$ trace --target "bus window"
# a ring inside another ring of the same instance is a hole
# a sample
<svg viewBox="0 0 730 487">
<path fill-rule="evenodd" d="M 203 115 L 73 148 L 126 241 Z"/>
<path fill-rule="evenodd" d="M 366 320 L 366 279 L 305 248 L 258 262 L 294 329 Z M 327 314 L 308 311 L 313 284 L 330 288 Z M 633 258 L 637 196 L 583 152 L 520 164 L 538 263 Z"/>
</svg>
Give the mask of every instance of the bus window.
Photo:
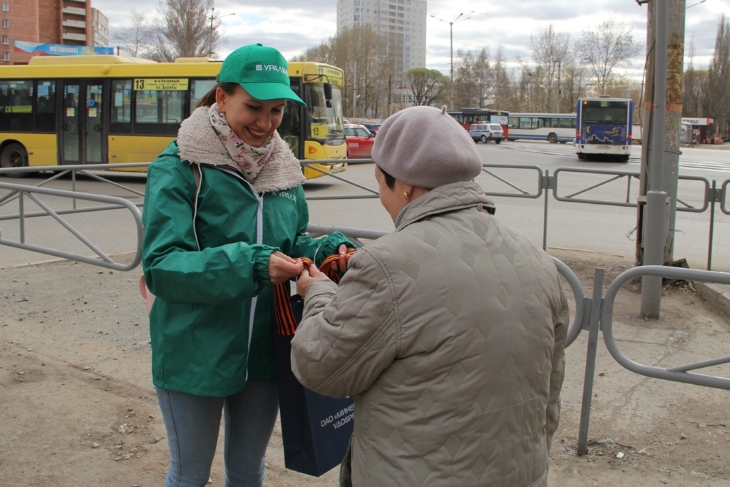
<svg viewBox="0 0 730 487">
<path fill-rule="evenodd" d="M 519 128 L 519 118 L 517 117 L 509 117 L 509 123 L 508 127 L 511 129 Z"/>
<path fill-rule="evenodd" d="M 112 95 L 111 122 L 114 123 L 131 123 L 131 97 L 132 79 L 126 80 L 116 80 L 113 82 Z"/>
<path fill-rule="evenodd" d="M 33 131 L 34 127 L 33 118 L 33 99 L 34 95 L 33 84 L 31 80 L 25 81 L 14 80 L 0 82 L 0 90 L 2 93 L 2 103 L 0 103 L 4 108 L 0 121 L 0 130 L 15 132 L 28 132 Z"/>
<path fill-rule="evenodd" d="M 217 81 L 213 79 L 206 79 L 204 80 L 191 80 L 191 89 L 190 112 L 192 112 L 195 108 L 195 106 L 198 101 L 216 85 Z"/>
<path fill-rule="evenodd" d="M 135 118 L 136 123 L 171 124 L 180 124 L 183 119 L 184 96 L 185 92 L 178 90 L 137 90 L 136 95 Z"/>
<path fill-rule="evenodd" d="M 543 118 L 535 118 L 537 119 L 533 119 L 533 128 L 538 128 L 549 127 L 549 120 L 547 121 Z"/>
<path fill-rule="evenodd" d="M 37 81 L 36 117 L 36 132 L 55 133 L 56 129 L 56 83 L 53 81 Z"/>
<path fill-rule="evenodd" d="M 559 120 L 561 129 L 562 128 L 575 128 L 575 118 L 562 118 L 560 119 Z"/>
</svg>

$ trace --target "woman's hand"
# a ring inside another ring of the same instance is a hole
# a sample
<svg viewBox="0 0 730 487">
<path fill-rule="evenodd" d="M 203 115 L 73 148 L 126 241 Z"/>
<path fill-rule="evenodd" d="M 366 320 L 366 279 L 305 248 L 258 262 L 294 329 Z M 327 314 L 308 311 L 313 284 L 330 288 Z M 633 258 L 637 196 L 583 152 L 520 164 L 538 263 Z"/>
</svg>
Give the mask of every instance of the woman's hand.
<svg viewBox="0 0 730 487">
<path fill-rule="evenodd" d="M 301 260 L 302 259 L 294 259 L 278 251 L 276 251 L 271 254 L 268 265 L 269 278 L 273 285 L 278 285 L 300 274 L 305 268 Z"/>
<path fill-rule="evenodd" d="M 339 259 L 331 263 L 331 266 L 334 271 L 338 271 L 345 272 L 351 255 L 347 255 L 347 252 L 351 250 L 356 250 L 351 248 L 347 248 L 343 242 L 338 248 Z"/>
<path fill-rule="evenodd" d="M 297 293 L 304 298 L 306 297 L 306 293 L 310 285 L 315 282 L 323 280 L 328 280 L 327 276 L 319 270 L 314 264 L 309 266 L 305 266 L 303 270 L 299 275 L 297 282 Z"/>
</svg>

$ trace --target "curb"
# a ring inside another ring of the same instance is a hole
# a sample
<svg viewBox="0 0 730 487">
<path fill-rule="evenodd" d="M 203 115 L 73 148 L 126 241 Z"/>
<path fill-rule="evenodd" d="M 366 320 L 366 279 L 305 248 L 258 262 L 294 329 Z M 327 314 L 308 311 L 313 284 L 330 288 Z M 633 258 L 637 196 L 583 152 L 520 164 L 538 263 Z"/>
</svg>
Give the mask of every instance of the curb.
<svg viewBox="0 0 730 487">
<path fill-rule="evenodd" d="M 727 317 L 730 317 L 730 286 L 725 286 L 712 283 L 695 282 L 700 296 L 702 297 L 719 312 Z"/>
</svg>

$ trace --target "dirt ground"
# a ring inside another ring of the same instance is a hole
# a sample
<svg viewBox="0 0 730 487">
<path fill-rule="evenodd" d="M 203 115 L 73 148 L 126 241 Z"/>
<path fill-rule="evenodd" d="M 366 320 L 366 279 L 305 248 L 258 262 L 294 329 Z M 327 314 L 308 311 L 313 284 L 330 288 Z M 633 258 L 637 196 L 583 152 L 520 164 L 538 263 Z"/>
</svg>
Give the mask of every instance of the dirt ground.
<svg viewBox="0 0 730 487">
<path fill-rule="evenodd" d="M 0 486 L 162 486 L 167 466 L 167 443 L 150 377 L 150 354 L 145 305 L 138 291 L 139 270 L 123 273 L 66 261 L 1 269 L 0 300 Z M 588 333 L 583 333 L 569 349 L 561 422 L 551 450 L 550 486 L 634 485 L 639 486 L 730 486 L 730 391 L 720 390 L 652 379 L 631 373 L 614 362 L 599 338 L 588 456 L 576 456 L 576 451 Z M 640 298 L 637 284 L 627 284 L 618 296 L 614 313 L 615 334 L 624 353 L 640 363 L 669 366 L 727 355 L 730 348 L 730 321 L 688 288 L 670 287 L 664 291 L 661 320 L 648 322 L 638 317 Z M 605 289 L 614 277 L 631 265 L 631 260 L 618 256 L 552 249 L 551 253 L 566 262 L 581 280 L 587 297 L 591 297 L 594 267 L 606 268 Z M 336 470 L 318 479 L 284 470 L 280 431 L 277 426 L 268 451 L 266 485 L 274 487 L 295 486 L 337 486 Z M 210 486 L 223 486 L 222 458 L 216 457 Z M 706 372 L 730 378 L 730 366 L 714 367 Z"/>
</svg>

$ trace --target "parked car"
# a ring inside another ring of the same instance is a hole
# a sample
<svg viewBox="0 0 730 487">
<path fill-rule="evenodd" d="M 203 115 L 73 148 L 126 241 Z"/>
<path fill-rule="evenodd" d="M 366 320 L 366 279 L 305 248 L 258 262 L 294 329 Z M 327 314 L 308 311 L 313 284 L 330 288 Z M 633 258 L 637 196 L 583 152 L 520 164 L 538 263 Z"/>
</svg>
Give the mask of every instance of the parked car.
<svg viewBox="0 0 730 487">
<path fill-rule="evenodd" d="M 376 134 L 377 134 L 381 124 L 377 123 L 363 123 L 362 125 L 366 127 L 371 133 Z"/>
<path fill-rule="evenodd" d="M 503 136 L 503 130 L 501 125 L 493 123 L 478 123 L 470 125 L 468 132 L 469 134 L 475 142 L 488 143 L 491 139 L 497 144 L 501 143 Z"/>
<path fill-rule="evenodd" d="M 371 153 L 375 138 L 375 134 L 371 133 L 365 126 L 354 124 L 345 124 L 344 129 L 346 138 L 348 154 L 348 158 L 371 158 Z"/>
</svg>

